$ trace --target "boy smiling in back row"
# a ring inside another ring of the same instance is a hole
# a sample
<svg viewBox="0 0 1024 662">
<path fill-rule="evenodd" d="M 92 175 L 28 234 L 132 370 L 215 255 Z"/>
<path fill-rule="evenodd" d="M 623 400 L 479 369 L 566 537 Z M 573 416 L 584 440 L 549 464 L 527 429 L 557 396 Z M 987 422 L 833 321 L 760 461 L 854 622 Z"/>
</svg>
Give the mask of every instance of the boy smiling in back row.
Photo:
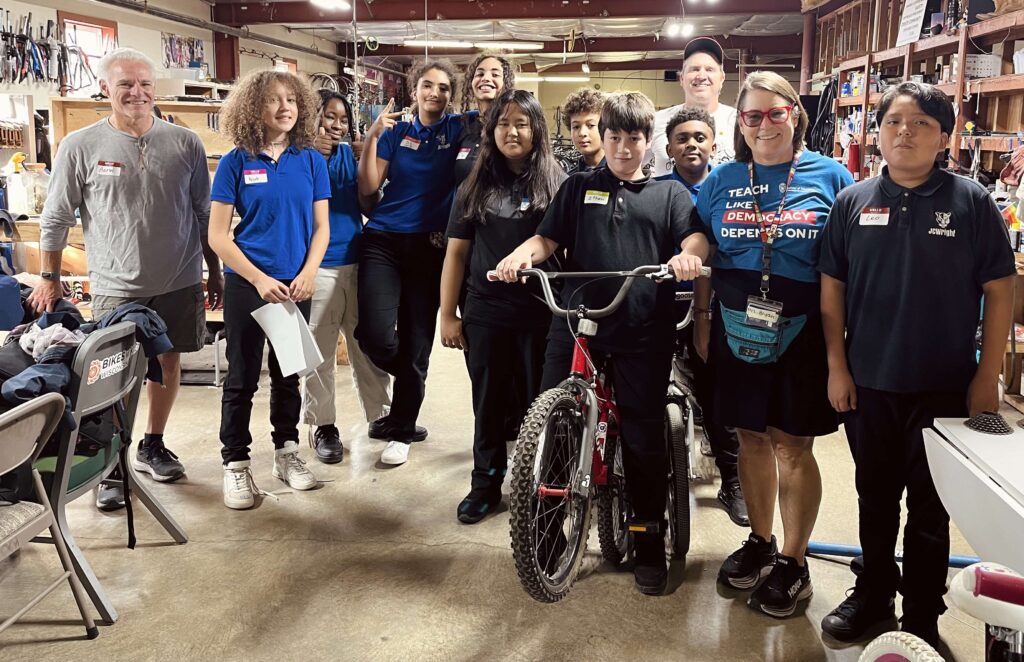
<svg viewBox="0 0 1024 662">
<path fill-rule="evenodd" d="M 567 251 L 565 271 L 619 271 L 652 264 L 669 264 L 680 275 L 678 252 L 693 206 L 689 193 L 676 182 L 652 180 L 641 167 L 651 137 L 654 120 L 653 103 L 641 93 L 609 95 L 601 111 L 599 129 L 608 167 L 571 175 L 558 190 L 535 234 L 496 266 L 500 280 L 515 284 L 518 270 L 543 262 L 561 247 Z M 663 435 L 664 400 L 668 384 L 674 332 L 674 288 L 638 278 L 617 312 L 600 322 L 598 333 L 590 345 L 597 366 L 612 358 L 610 369 L 620 413 L 620 425 L 627 487 L 636 520 L 650 525 L 648 532 L 635 534 L 636 564 L 634 572 L 637 589 L 646 594 L 661 594 L 667 582 L 664 542 L 664 515 L 667 474 L 667 459 Z M 541 390 L 553 388 L 569 375 L 574 342 L 564 318 L 554 319 L 549 334 Z M 571 308 L 581 303 L 591 308 L 605 307 L 621 286 L 621 279 L 594 280 L 561 306 Z"/>
</svg>

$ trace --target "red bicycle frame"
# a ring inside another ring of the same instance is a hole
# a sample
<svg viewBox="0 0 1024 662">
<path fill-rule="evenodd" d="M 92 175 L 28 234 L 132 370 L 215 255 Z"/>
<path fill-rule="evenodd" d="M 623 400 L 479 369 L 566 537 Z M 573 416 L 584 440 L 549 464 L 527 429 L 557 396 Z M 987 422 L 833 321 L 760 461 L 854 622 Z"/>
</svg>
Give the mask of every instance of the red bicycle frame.
<svg viewBox="0 0 1024 662">
<path fill-rule="evenodd" d="M 571 376 L 593 384 L 599 407 L 598 422 L 595 434 L 592 480 L 596 485 L 608 485 L 608 469 L 614 458 L 606 458 L 605 450 L 608 439 L 616 440 L 618 436 L 619 411 L 611 389 L 601 373 L 595 374 L 593 361 L 589 349 L 589 339 L 581 334 L 576 334 L 571 369 Z"/>
</svg>

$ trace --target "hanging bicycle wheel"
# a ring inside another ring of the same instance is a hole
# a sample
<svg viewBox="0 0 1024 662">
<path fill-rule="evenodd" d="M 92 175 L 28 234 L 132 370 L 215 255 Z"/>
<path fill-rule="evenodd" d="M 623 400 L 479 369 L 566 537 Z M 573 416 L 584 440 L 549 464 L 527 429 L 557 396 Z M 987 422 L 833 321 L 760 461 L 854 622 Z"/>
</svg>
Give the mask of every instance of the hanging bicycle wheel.
<svg viewBox="0 0 1024 662">
<path fill-rule="evenodd" d="M 626 495 L 621 444 L 619 440 L 610 443 L 614 445 L 613 460 L 609 469 L 608 484 L 599 488 L 597 494 L 597 525 L 601 552 L 604 559 L 613 565 L 619 565 L 626 557 L 632 542 L 627 525 L 632 513 Z"/>
<path fill-rule="evenodd" d="M 683 405 L 675 401 L 670 401 L 666 406 L 665 423 L 665 437 L 669 462 L 669 473 L 667 491 L 667 517 L 669 524 L 669 538 L 673 559 L 685 560 L 690 544 L 690 485 L 689 474 L 690 442 L 687 438 L 687 417 L 689 413 Z"/>
<path fill-rule="evenodd" d="M 944 658 L 930 645 L 918 637 L 907 632 L 894 631 L 883 634 L 872 641 L 865 649 L 859 658 L 859 662 L 943 662 Z"/>
<path fill-rule="evenodd" d="M 574 492 L 583 447 L 584 419 L 575 395 L 564 389 L 556 388 L 541 394 L 533 404 L 522 424 L 513 459 L 510 486 L 510 532 L 514 562 L 523 587 L 535 600 L 555 603 L 568 593 L 578 573 L 589 529 L 590 491 Z"/>
</svg>

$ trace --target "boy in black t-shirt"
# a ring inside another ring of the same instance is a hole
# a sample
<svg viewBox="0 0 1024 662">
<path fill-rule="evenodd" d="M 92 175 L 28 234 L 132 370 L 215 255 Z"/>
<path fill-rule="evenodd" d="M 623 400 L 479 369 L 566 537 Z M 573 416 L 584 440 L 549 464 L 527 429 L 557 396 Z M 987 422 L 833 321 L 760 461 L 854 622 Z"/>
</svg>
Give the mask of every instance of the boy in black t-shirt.
<svg viewBox="0 0 1024 662">
<path fill-rule="evenodd" d="M 888 90 L 878 104 L 879 147 L 888 164 L 880 176 L 842 190 L 833 206 L 821 241 L 821 308 L 828 353 L 830 403 L 841 413 L 856 465 L 860 531 L 865 563 L 852 594 L 822 621 L 822 630 L 840 641 L 854 641 L 893 616 L 896 589 L 904 595 L 902 628 L 936 645 L 938 617 L 943 611 L 949 549 L 949 518 L 934 488 L 921 433 L 938 417 L 961 417 L 999 409 L 998 379 L 1011 321 L 1015 265 L 1003 219 L 986 190 L 973 181 L 936 168 L 936 155 L 942 153 L 954 128 L 954 109 L 943 93 L 928 84 L 904 83 Z M 904 487 L 908 506 L 902 577 L 894 559 Z M 984 295 L 981 361 L 975 359 L 975 336 Z"/>
<path fill-rule="evenodd" d="M 515 282 L 517 270 L 542 262 L 561 247 L 566 250 L 566 271 L 626 271 L 645 264 L 675 264 L 673 257 L 687 231 L 692 204 L 688 191 L 676 181 L 655 181 L 646 176 L 641 167 L 654 122 L 654 107 L 644 94 L 630 93 L 610 96 L 603 105 L 599 126 L 608 167 L 571 176 L 560 188 L 535 234 L 496 266 L 501 280 Z M 663 530 L 667 472 L 663 420 L 674 334 L 674 289 L 642 278 L 635 283 L 618 312 L 600 321 L 598 333 L 590 344 L 597 365 L 612 358 L 609 370 L 620 412 L 620 424 L 627 489 L 636 520 L 657 523 L 658 533 L 636 534 L 636 586 L 645 594 L 661 594 L 667 582 Z M 573 341 L 566 319 L 552 321 L 541 389 L 554 387 L 569 375 Z M 563 307 L 571 309 L 581 302 L 594 309 L 608 304 L 622 283 L 617 279 L 596 280 L 576 291 L 571 301 L 561 301 Z M 564 292 L 574 292 L 575 284 Z"/>
</svg>

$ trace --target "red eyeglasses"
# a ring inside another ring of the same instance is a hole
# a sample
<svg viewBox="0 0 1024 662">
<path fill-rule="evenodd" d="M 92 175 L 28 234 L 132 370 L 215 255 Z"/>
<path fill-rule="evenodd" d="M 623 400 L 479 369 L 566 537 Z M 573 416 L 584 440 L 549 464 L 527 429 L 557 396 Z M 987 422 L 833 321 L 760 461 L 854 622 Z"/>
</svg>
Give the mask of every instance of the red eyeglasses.
<svg viewBox="0 0 1024 662">
<path fill-rule="evenodd" d="M 766 118 L 773 124 L 782 124 L 788 121 L 791 115 L 799 112 L 798 108 L 794 113 L 794 105 L 787 105 L 770 108 L 766 111 L 757 110 L 745 111 L 740 111 L 739 114 L 744 124 L 748 127 L 753 128 L 760 127 Z"/>
</svg>

